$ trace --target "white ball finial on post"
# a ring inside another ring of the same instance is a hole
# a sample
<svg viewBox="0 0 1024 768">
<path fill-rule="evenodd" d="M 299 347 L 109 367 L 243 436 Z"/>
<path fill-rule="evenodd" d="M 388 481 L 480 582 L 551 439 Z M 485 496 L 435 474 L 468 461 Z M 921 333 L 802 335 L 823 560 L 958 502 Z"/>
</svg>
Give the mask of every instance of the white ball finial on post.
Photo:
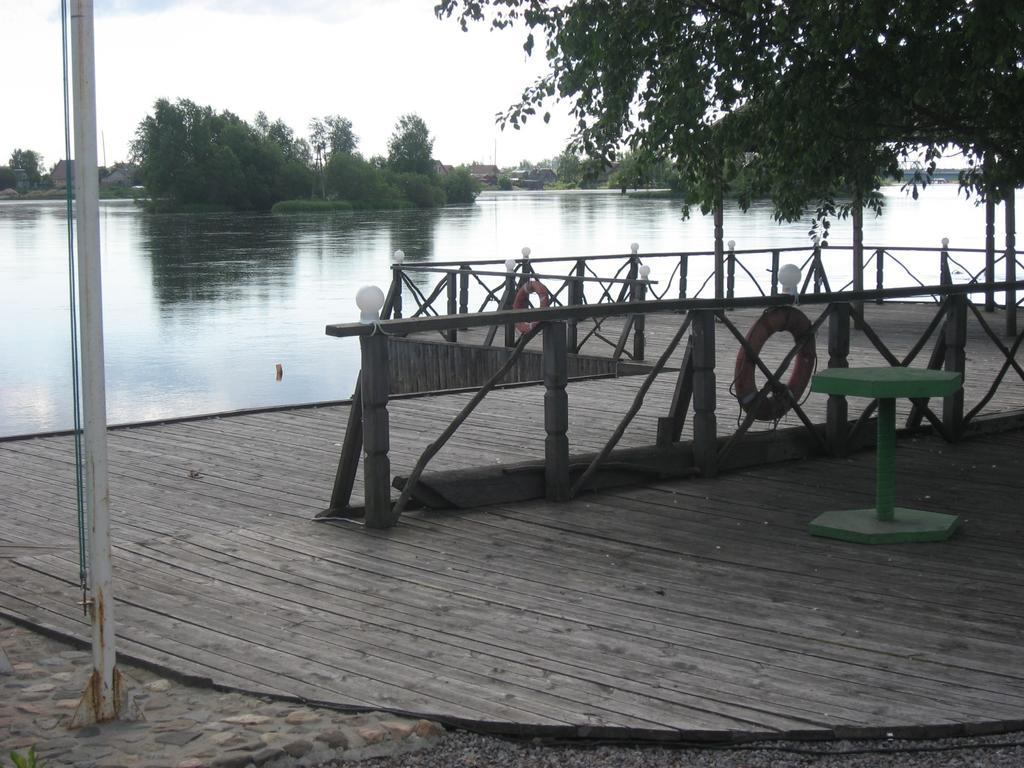
<svg viewBox="0 0 1024 768">
<path fill-rule="evenodd" d="M 393 256 L 393 263 L 397 265 L 403 264 L 405 256 L 404 251 L 399 249 L 394 251 Z"/>
<path fill-rule="evenodd" d="M 356 304 L 360 311 L 360 323 L 370 325 L 377 323 L 380 320 L 379 313 L 385 302 L 385 297 L 383 292 L 378 286 L 368 285 L 359 289 L 356 295 L 355 300 Z"/>
<path fill-rule="evenodd" d="M 727 244 L 728 248 L 731 252 L 735 250 L 735 244 L 736 246 L 735 240 L 729 240 Z"/>
<path fill-rule="evenodd" d="M 797 299 L 799 290 L 799 285 L 802 275 L 800 267 L 794 264 L 786 264 L 781 267 L 778 272 L 778 282 L 784 293 L 788 293 Z"/>
<path fill-rule="evenodd" d="M 638 253 L 639 249 L 639 244 L 635 242 L 633 242 L 630 246 L 631 254 L 635 255 Z"/>
<path fill-rule="evenodd" d="M 941 241 L 942 248 L 944 249 L 948 248 L 949 244 L 949 238 L 948 238 L 943 237 Z"/>
<path fill-rule="evenodd" d="M 529 259 L 531 253 L 531 249 L 528 247 L 523 247 L 521 251 L 522 257 L 525 259 Z"/>
<path fill-rule="evenodd" d="M 652 268 L 648 265 L 644 264 L 639 267 L 639 275 L 642 280 L 647 281 L 649 277 Z"/>
<path fill-rule="evenodd" d="M 504 263 L 506 271 L 510 273 L 514 272 L 516 268 L 516 260 L 509 258 L 511 259 L 506 259 Z"/>
</svg>

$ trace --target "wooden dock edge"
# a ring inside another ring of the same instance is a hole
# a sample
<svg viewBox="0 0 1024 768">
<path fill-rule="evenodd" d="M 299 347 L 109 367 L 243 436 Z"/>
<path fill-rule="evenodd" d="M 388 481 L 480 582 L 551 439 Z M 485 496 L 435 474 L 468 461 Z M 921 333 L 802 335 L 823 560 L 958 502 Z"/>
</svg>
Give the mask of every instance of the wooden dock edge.
<svg viewBox="0 0 1024 768">
<path fill-rule="evenodd" d="M 563 743 L 607 742 L 611 745 L 661 745 L 678 747 L 731 746 L 762 742 L 824 742 L 840 740 L 925 740 L 989 736 L 1024 731 L 1024 719 L 900 725 L 812 727 L 784 730 L 641 729 L 610 725 L 572 724 L 552 726 L 489 720 L 473 720 L 434 713 L 377 706 L 354 705 L 339 701 L 312 699 L 293 695 L 253 690 L 221 683 L 210 677 L 187 673 L 151 658 L 144 652 L 118 648 L 118 658 L 122 661 L 191 687 L 257 697 L 261 699 L 349 713 L 384 712 L 400 717 L 432 720 L 446 726 L 480 734 Z M 78 648 L 89 648 L 89 641 L 73 632 L 0 606 L 0 617 L 34 632 Z M 88 628 L 82 625 L 83 636 Z"/>
</svg>

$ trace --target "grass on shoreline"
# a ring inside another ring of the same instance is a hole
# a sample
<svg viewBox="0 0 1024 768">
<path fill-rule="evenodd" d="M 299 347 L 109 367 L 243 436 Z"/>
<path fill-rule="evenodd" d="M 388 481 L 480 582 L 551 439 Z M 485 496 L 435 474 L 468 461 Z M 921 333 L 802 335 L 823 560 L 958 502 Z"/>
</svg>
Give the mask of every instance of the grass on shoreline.
<svg viewBox="0 0 1024 768">
<path fill-rule="evenodd" d="M 407 209 L 415 207 L 411 202 L 401 200 L 361 201 L 306 199 L 280 201 L 274 204 L 271 209 L 272 213 L 279 214 L 345 212 L 371 210 L 396 210 Z"/>
</svg>

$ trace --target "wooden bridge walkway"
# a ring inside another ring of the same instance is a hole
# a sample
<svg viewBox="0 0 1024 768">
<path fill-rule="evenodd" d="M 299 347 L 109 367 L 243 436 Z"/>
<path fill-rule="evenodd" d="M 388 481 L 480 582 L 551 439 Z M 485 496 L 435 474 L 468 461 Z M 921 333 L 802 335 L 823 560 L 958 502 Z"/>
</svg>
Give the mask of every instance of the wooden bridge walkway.
<svg viewBox="0 0 1024 768">
<path fill-rule="evenodd" d="M 374 532 L 352 522 L 312 522 L 328 501 L 348 405 L 238 415 L 112 430 L 110 437 L 116 613 L 121 649 L 129 655 L 231 686 L 348 706 L 412 712 L 501 731 L 666 738 L 744 738 L 756 735 L 945 734 L 1024 726 L 1024 432 L 1007 432 L 950 445 L 932 437 L 901 440 L 897 453 L 898 501 L 964 517 L 963 528 L 947 543 L 869 547 L 809 537 L 806 523 L 825 509 L 870 506 L 873 499 L 873 452 L 841 460 L 790 462 L 718 477 L 669 482 L 586 495 L 564 505 L 539 501 L 458 512 L 407 512 L 396 529 Z M 71 438 L 59 436 L 0 441 L 0 613 L 82 638 L 88 631 L 79 607 Z M 439 469 L 539 457 L 540 387 L 497 390 L 437 459 Z M 570 383 L 573 451 L 599 450 L 641 378 Z M 469 397 L 468 393 L 396 400 L 391 405 L 393 466 L 399 475 Z M 673 376 L 665 374 L 622 445 L 651 443 L 655 416 L 671 393 Z M 993 407 L 1005 410 L 1024 398 L 1020 380 L 1004 385 Z M 719 387 L 732 371 L 724 351 Z"/>
</svg>

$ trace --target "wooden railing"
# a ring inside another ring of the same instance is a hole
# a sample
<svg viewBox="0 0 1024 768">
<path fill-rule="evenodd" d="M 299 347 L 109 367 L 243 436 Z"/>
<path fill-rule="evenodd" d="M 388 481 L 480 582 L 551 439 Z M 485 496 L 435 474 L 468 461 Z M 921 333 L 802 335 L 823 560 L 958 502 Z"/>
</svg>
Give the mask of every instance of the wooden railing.
<svg viewBox="0 0 1024 768">
<path fill-rule="evenodd" d="M 945 398 L 938 412 L 925 400 L 915 400 L 905 426 L 915 430 L 925 421 L 948 441 L 959 440 L 996 393 L 1011 368 L 1024 381 L 1024 370 L 1015 358 L 1024 336 L 1017 334 L 1007 346 L 970 300 L 972 294 L 1016 296 L 1024 282 L 973 282 L 881 290 L 811 293 L 800 299 L 803 309 L 821 308 L 806 334 L 797 340 L 780 365 L 770 369 L 728 316 L 730 311 L 792 304 L 792 295 L 722 299 L 682 299 L 570 306 L 386 320 L 376 325 L 346 324 L 327 326 L 329 336 L 360 338 L 362 367 L 327 516 L 364 516 L 368 527 L 392 527 L 413 497 L 428 462 L 496 385 L 535 336 L 543 339 L 544 459 L 535 470 L 542 475 L 543 496 L 554 501 L 564 501 L 585 490 L 609 484 L 601 476 L 624 432 L 642 404 L 653 382 L 685 338 L 687 343 L 668 414 L 660 418 L 650 447 L 621 451 L 615 463 L 618 476 L 650 473 L 666 476 L 694 473 L 711 478 L 721 469 L 740 467 L 757 460 L 757 454 L 771 452 L 775 458 L 802 455 L 844 455 L 872 443 L 873 435 L 865 427 L 876 407 L 872 402 L 853 420 L 845 397 L 829 396 L 825 424 L 815 424 L 781 378 L 804 341 L 828 323 L 828 367 L 848 367 L 852 321 L 857 323 L 872 346 L 890 366 L 910 366 L 931 341 L 933 347 L 926 366 L 965 373 L 968 318 L 973 317 L 1004 360 L 987 392 L 969 409 L 965 408 L 963 391 Z M 518 339 L 513 353 L 424 452 L 403 484 L 398 502 L 391 501 L 388 404 L 388 335 L 487 327 L 494 324 L 536 323 Z M 653 367 L 603 449 L 593 456 L 571 458 L 568 435 L 567 324 L 585 319 L 599 319 L 622 313 L 649 315 L 673 313 L 679 317 L 679 328 Z M 738 343 L 766 380 L 735 430 L 727 436 L 719 433 L 716 397 L 716 336 L 718 325 Z M 863 302 L 908 300 L 931 296 L 939 303 L 925 330 L 902 357 L 895 355 L 858 308 Z M 785 398 L 801 425 L 772 433 L 772 442 L 751 443 L 746 439 L 758 401 L 769 396 Z M 361 453 L 364 467 L 364 509 L 352 509 L 350 498 Z M 686 417 L 692 418 L 693 441 L 679 442 Z"/>
<path fill-rule="evenodd" d="M 661 299 L 764 297 L 779 295 L 779 269 L 788 262 L 801 268 L 800 296 L 863 290 L 873 285 L 877 292 L 896 287 L 925 286 L 921 276 L 935 275 L 940 285 L 995 283 L 999 266 L 1005 264 L 1005 281 L 1015 282 L 1021 262 L 1009 250 L 998 257 L 984 248 L 950 248 L 946 240 L 939 248 L 876 246 L 819 246 L 766 249 L 737 249 L 731 240 L 725 252 L 703 251 L 640 254 L 636 247 L 631 253 L 569 258 L 562 257 L 524 258 L 502 262 L 492 260 L 393 264 L 391 282 L 382 316 L 387 319 L 479 313 L 512 309 L 516 294 L 529 279 L 539 280 L 548 285 L 551 305 L 564 307 Z M 586 332 L 578 327 L 579 320 L 567 321 L 569 352 L 579 352 L 592 337 L 613 347 L 615 358 L 624 355 L 637 360 L 644 359 L 643 317 L 627 314 L 623 329 L 611 338 L 604 335 L 600 319 Z M 483 343 L 513 347 L 516 339 L 514 325 L 490 326 Z M 991 288 L 985 293 L 985 310 L 991 312 L 998 306 L 1020 305 L 1014 289 L 1000 296 Z M 448 327 L 441 334 L 450 342 L 459 340 L 459 327 Z M 1015 335 L 1016 313 L 1007 313 L 1007 334 Z M 937 295 L 922 293 L 915 300 L 939 300 Z M 863 304 L 856 302 L 856 309 L 863 314 Z"/>
</svg>

